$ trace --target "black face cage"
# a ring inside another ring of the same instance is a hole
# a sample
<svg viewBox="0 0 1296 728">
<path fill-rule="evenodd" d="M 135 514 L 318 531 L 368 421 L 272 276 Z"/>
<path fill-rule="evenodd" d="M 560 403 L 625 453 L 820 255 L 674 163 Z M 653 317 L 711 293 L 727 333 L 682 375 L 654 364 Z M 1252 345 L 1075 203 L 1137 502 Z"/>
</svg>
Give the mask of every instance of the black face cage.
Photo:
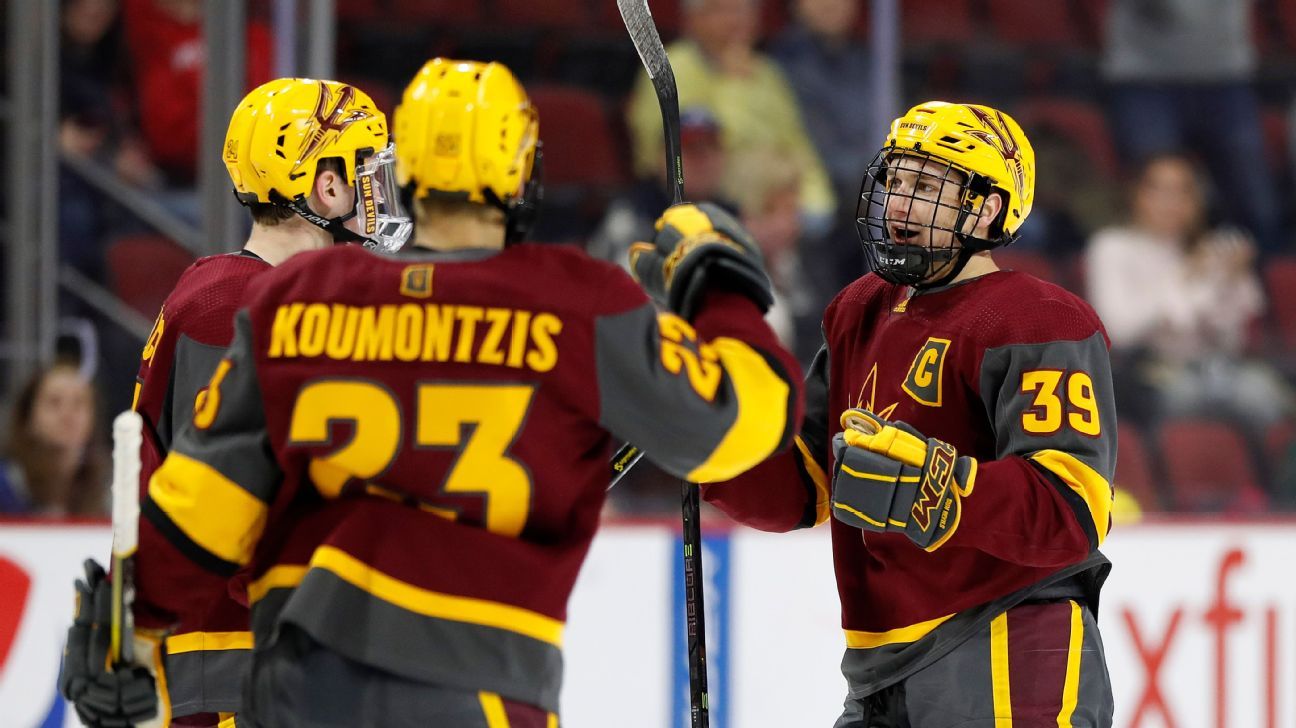
<svg viewBox="0 0 1296 728">
<path fill-rule="evenodd" d="M 1012 238 L 1002 233 L 1000 220 L 991 227 L 992 240 L 976 238 L 961 231 L 972 226 L 968 217 L 975 218 L 981 204 L 992 189 L 988 179 L 978 174 L 968 174 L 951 166 L 947 160 L 927 152 L 885 147 L 875 157 L 864 174 L 856 211 L 856 228 L 869 268 L 888 282 L 922 288 L 944 285 L 959 274 L 974 253 L 1010 243 Z M 917 174 L 917 182 L 902 190 L 889 175 L 901 155 L 919 161 L 911 170 Z M 947 238 L 941 232 L 950 233 L 953 244 L 949 247 L 936 246 L 934 240 Z M 927 244 L 909 243 L 906 238 L 919 239 L 924 231 L 929 231 Z M 955 196 L 947 197 L 947 185 L 957 189 Z M 897 195 L 905 199 L 899 204 L 892 204 Z M 889 217 L 889 209 L 898 216 Z"/>
</svg>

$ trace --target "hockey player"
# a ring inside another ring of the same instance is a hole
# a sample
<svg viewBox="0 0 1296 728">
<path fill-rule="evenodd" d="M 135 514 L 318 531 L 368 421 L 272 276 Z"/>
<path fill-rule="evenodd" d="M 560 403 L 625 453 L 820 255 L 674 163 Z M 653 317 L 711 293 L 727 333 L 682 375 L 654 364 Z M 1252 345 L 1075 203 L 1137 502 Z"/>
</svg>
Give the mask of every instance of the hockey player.
<svg viewBox="0 0 1296 728">
<path fill-rule="evenodd" d="M 536 113 L 513 75 L 500 64 L 430 61 L 407 88 L 395 118 L 400 175 L 416 203 L 414 243 L 392 258 L 352 246 L 302 254 L 256 279 L 235 324 L 234 338 L 203 399 L 150 484 L 141 528 L 161 533 L 168 548 L 139 553 L 139 614 L 186 613 L 224 587 L 222 577 L 247 568 L 255 647 L 250 684 L 240 721 L 261 727 L 434 725 L 450 728 L 549 728 L 557 724 L 566 602 L 599 520 L 615 440 L 631 439 L 675 474 L 697 481 L 730 478 L 789 443 L 800 412 L 800 374 L 761 317 L 771 293 L 756 247 L 733 219 L 709 205 L 681 205 L 664 213 L 654 243 L 639 246 L 636 267 L 645 288 L 672 311 L 661 314 L 625 272 L 573 248 L 520 243 L 538 196 Z"/>
<path fill-rule="evenodd" d="M 149 479 L 166 455 L 181 424 L 188 422 L 233 334 L 233 318 L 252 279 L 296 253 L 325 248 L 342 241 L 362 241 L 368 246 L 395 250 L 409 233 L 410 224 L 397 207 L 387 207 L 387 200 L 398 201 L 393 182 L 390 196 L 382 200 L 376 182 L 395 173 L 385 117 L 363 91 L 332 81 L 281 78 L 252 90 L 233 112 L 224 147 L 224 158 L 239 198 L 249 209 L 254 226 L 241 251 L 201 258 L 183 273 L 158 315 L 143 352 L 132 405 L 143 417 L 145 432 L 141 449 L 141 497 Z M 166 699 L 161 712 L 176 726 L 212 726 L 238 709 L 252 644 L 247 604 L 224 594 L 212 594 L 210 602 L 174 615 L 176 619 L 158 653 L 164 669 Z M 83 664 L 64 667 L 64 690 L 87 724 L 106 723 L 121 706 L 102 706 L 103 696 L 92 689 Z M 81 602 L 88 608 L 103 576 L 97 567 L 89 568 Z M 88 654 L 87 650 L 70 649 L 68 655 Z M 165 588 L 184 589 L 184 583 Z"/>
<path fill-rule="evenodd" d="M 806 415 L 795 447 L 732 481 L 704 486 L 703 497 L 742 522 L 773 532 L 812 526 L 832 518 L 832 538 L 847 650 L 841 665 L 850 689 L 837 728 L 978 725 L 1110 726 L 1112 718 L 1110 683 L 1094 615 L 1109 562 L 1097 551 L 1109 529 L 1116 433 L 1106 334 L 1091 307 L 1070 293 L 1025 274 L 997 269 L 991 251 L 1012 241 L 1031 208 L 1035 175 L 1033 152 L 1021 128 L 1003 112 L 982 106 L 930 102 L 916 106 L 896 121 L 864 180 L 856 222 L 873 271 L 842 290 L 824 313 L 824 343 L 806 379 Z"/>
</svg>

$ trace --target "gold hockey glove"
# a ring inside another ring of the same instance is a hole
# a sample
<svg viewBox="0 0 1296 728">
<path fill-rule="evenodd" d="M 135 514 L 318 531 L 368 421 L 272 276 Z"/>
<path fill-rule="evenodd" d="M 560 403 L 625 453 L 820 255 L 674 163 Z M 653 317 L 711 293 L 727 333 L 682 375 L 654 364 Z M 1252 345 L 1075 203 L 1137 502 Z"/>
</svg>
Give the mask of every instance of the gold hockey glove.
<svg viewBox="0 0 1296 728">
<path fill-rule="evenodd" d="M 671 206 L 656 222 L 656 232 L 653 242 L 636 242 L 629 251 L 631 273 L 655 301 L 686 319 L 691 319 L 706 291 L 716 288 L 733 290 L 748 296 L 765 312 L 774 302 L 770 282 L 765 271 L 761 252 L 749 234 L 736 219 L 714 204 L 703 202 Z"/>
<path fill-rule="evenodd" d="M 901 531 L 919 546 L 928 551 L 935 551 L 952 536 L 960 522 L 961 498 L 972 494 L 977 466 L 975 458 L 959 455 L 951 445 L 935 438 L 927 438 L 903 422 L 889 422 L 863 409 L 848 409 L 841 416 L 843 431 L 832 438 L 835 463 L 832 500 L 834 518 L 853 526 L 874 532 Z"/>
</svg>

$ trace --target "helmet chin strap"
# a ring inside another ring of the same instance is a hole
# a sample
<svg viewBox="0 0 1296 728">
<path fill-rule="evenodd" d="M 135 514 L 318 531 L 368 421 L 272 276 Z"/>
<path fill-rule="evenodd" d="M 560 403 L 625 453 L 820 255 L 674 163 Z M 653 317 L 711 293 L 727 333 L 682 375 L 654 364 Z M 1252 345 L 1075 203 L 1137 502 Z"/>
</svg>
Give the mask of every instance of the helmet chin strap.
<svg viewBox="0 0 1296 728">
<path fill-rule="evenodd" d="M 327 218 L 312 211 L 304 198 L 286 203 L 292 210 L 307 221 L 330 234 L 335 243 L 361 242 L 367 239 L 345 227 L 344 223 L 357 216 L 355 209 L 343 216 L 332 218 Z"/>
<path fill-rule="evenodd" d="M 948 285 L 962 272 L 975 254 L 1006 244 L 975 237 L 971 234 L 959 233 L 952 233 L 960 245 L 958 253 L 954 258 L 954 264 L 950 271 L 936 280 L 917 283 L 912 286 L 915 290 L 926 290 Z M 955 224 L 955 230 L 962 229 L 972 212 L 970 206 L 965 205 L 961 210 Z"/>
<path fill-rule="evenodd" d="M 945 259 L 947 261 L 953 258 L 953 265 L 947 273 L 936 280 L 919 282 L 912 285 L 915 290 L 925 290 L 940 287 L 948 284 L 961 273 L 975 252 L 965 247 L 961 247 L 957 254 Z M 929 256 L 928 260 L 930 268 L 936 268 L 932 263 L 933 258 Z"/>
</svg>

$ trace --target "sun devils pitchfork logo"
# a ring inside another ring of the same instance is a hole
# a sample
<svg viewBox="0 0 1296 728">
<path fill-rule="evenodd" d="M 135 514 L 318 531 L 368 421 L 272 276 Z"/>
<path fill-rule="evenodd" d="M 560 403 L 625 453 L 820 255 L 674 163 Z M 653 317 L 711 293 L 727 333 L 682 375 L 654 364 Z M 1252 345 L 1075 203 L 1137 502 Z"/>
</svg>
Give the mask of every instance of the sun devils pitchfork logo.
<svg viewBox="0 0 1296 728">
<path fill-rule="evenodd" d="M 362 109 L 348 109 L 355 97 L 355 89 L 350 86 L 342 86 L 335 99 L 327 84 L 319 83 L 319 95 L 312 116 L 314 129 L 305 139 L 290 174 L 294 177 L 301 173 L 301 167 L 310 160 L 328 143 L 334 140 L 352 124 L 373 116 L 370 112 Z"/>
<path fill-rule="evenodd" d="M 1022 200 L 1024 196 L 1025 175 L 1020 146 L 1000 111 L 995 110 L 993 116 L 985 110 L 972 106 L 968 106 L 969 111 L 974 114 L 988 131 L 978 130 L 969 130 L 968 134 L 988 144 L 1000 153 L 1012 175 L 1017 199 Z"/>
</svg>

